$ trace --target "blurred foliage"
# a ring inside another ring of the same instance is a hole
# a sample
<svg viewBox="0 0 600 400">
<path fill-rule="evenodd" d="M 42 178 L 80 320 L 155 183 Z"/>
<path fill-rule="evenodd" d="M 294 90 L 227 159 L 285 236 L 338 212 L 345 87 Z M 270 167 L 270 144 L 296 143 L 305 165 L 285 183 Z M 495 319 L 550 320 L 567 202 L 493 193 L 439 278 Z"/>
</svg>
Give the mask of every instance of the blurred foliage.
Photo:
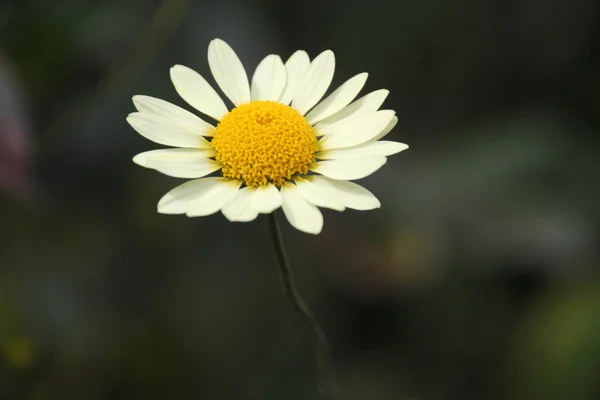
<svg viewBox="0 0 600 400">
<path fill-rule="evenodd" d="M 577 398 L 591 399 L 597 396 L 599 388 L 597 378 L 600 367 L 600 339 L 597 334 L 600 324 L 600 286 L 595 282 L 577 282 L 566 287 L 554 288 L 544 295 L 532 309 L 531 316 L 518 334 L 514 349 L 514 364 L 517 368 L 510 374 L 515 378 L 516 386 L 523 388 L 513 394 L 510 398 L 537 398 L 554 399 Z M 548 386 L 548 377 L 553 377 L 553 384 Z"/>
<path fill-rule="evenodd" d="M 301 290 L 316 312 L 332 342 L 345 400 L 445 399 L 599 399 L 600 321 L 600 197 L 598 152 L 600 116 L 600 8 L 594 0 L 526 0 L 502 2 L 488 0 L 316 1 L 299 2 L 227 0 L 216 2 L 176 0 L 81 1 L 8 0 L 0 3 L 0 176 L 16 175 L 29 181 L 25 192 L 15 179 L 0 179 L 0 394 L 1 400 L 214 398 L 221 399 L 315 399 L 314 359 L 306 332 L 282 296 L 265 220 L 233 225 L 219 215 L 198 219 L 156 214 L 156 201 L 179 181 L 133 166 L 131 156 L 153 147 L 126 124 L 133 94 L 149 94 L 185 106 L 170 85 L 168 68 L 183 63 L 209 77 L 205 48 L 214 36 L 230 41 L 250 71 L 266 53 L 287 56 L 300 47 L 313 55 L 326 48 L 335 50 L 337 61 L 335 85 L 364 70 L 370 73 L 367 90 L 391 89 L 385 108 L 396 109 L 400 122 L 389 138 L 409 143 L 412 149 L 390 159 L 382 171 L 362 182 L 381 199 L 383 209 L 371 212 L 326 212 L 324 233 L 312 238 L 284 226 L 284 236 Z M 35 152 L 16 151 L 31 139 Z"/>
</svg>

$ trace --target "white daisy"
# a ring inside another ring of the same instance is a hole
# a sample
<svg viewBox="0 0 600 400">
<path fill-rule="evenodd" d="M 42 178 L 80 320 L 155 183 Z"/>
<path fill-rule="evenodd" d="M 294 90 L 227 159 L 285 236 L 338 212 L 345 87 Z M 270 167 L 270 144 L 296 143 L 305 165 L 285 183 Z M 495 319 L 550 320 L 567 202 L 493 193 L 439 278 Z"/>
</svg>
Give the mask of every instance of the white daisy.
<svg viewBox="0 0 600 400">
<path fill-rule="evenodd" d="M 260 62 L 249 83 L 244 67 L 231 47 L 220 39 L 214 39 L 208 47 L 208 62 L 215 81 L 235 107 L 230 111 L 220 96 L 202 76 L 185 66 L 177 65 L 171 68 L 170 75 L 177 92 L 187 103 L 203 114 L 217 121 L 216 126 L 186 110 L 163 100 L 147 96 L 134 96 L 133 101 L 137 111 L 126 117 L 129 124 L 144 137 L 162 145 L 176 147 L 140 153 L 132 159 L 136 163 L 174 177 L 193 179 L 175 188 L 162 197 L 158 204 L 158 212 L 166 214 L 185 214 L 190 217 L 205 216 L 221 211 L 229 221 L 251 222 L 261 213 L 271 213 L 281 206 L 291 225 L 304 232 L 318 235 L 323 225 L 323 217 L 318 208 L 367 210 L 380 207 L 380 202 L 369 190 L 349 181 L 367 177 L 386 163 L 386 157 L 408 148 L 406 144 L 381 140 L 397 123 L 394 110 L 378 110 L 388 94 L 387 90 L 374 91 L 353 102 L 367 80 L 366 72 L 354 76 L 321 101 L 333 78 L 335 63 L 333 51 L 326 50 L 310 61 L 306 51 L 297 51 L 284 64 L 278 55 L 269 55 Z M 214 172 L 219 176 L 206 177 Z"/>
</svg>

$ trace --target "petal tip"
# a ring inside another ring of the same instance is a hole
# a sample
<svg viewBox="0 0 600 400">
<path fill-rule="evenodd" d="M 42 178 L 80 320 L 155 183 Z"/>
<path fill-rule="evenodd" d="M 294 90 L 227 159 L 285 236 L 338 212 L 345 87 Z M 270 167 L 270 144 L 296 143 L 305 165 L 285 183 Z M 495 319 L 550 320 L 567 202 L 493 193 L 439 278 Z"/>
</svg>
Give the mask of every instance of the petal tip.
<svg viewBox="0 0 600 400">
<path fill-rule="evenodd" d="M 144 107 L 144 102 L 148 103 L 152 98 L 151 96 L 143 95 L 138 95 L 140 94 L 132 96 L 132 101 L 135 107 L 138 112 L 142 112 L 142 108 Z"/>
<path fill-rule="evenodd" d="M 169 70 L 169 72 L 172 79 L 175 73 L 183 73 L 189 70 L 191 70 L 191 68 L 185 66 L 180 64 L 174 64 Z"/>
<path fill-rule="evenodd" d="M 375 92 L 377 92 L 381 93 L 381 94 L 384 99 L 387 98 L 390 92 L 390 90 L 386 89 L 381 89 Z"/>
<path fill-rule="evenodd" d="M 162 198 L 157 205 L 157 212 L 160 214 L 169 215 L 174 213 L 170 212 L 164 204 L 160 204 L 162 203 Z"/>
<path fill-rule="evenodd" d="M 215 46 L 224 47 L 231 47 L 225 41 L 219 38 L 216 38 L 212 40 L 211 41 L 209 44 L 209 51 L 211 48 L 215 48 Z"/>
<path fill-rule="evenodd" d="M 136 118 L 140 113 L 138 112 L 133 112 L 129 114 L 128 114 L 126 118 L 125 119 L 130 125 L 134 125 L 132 123 L 133 120 L 138 119 Z"/>
<path fill-rule="evenodd" d="M 147 158 L 142 154 L 144 153 L 140 153 L 131 158 L 134 163 L 143 167 L 147 166 L 146 165 Z"/>
</svg>

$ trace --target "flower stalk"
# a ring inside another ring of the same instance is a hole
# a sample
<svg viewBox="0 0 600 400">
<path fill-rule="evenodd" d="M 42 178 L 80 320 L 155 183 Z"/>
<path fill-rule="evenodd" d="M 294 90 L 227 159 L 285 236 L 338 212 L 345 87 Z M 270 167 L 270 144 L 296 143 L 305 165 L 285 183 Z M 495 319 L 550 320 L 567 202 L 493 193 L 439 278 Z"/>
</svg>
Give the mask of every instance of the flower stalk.
<svg viewBox="0 0 600 400">
<path fill-rule="evenodd" d="M 316 358 L 320 392 L 325 399 L 336 399 L 336 382 L 334 365 L 330 355 L 330 351 L 327 339 L 324 333 L 307 304 L 298 291 L 283 243 L 281 234 L 275 211 L 267 215 L 270 233 L 274 246 L 277 257 L 279 270 L 284 291 L 290 301 L 292 306 L 296 312 L 303 320 L 310 333 Z"/>
</svg>

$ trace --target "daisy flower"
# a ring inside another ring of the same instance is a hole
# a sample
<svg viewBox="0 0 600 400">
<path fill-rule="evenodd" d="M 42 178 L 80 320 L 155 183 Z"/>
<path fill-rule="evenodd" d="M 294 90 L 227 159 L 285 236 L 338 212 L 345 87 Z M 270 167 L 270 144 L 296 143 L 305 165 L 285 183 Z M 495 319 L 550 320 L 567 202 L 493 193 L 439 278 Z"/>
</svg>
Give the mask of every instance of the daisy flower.
<svg viewBox="0 0 600 400">
<path fill-rule="evenodd" d="M 234 106 L 230 111 L 220 96 L 202 76 L 190 68 L 180 65 L 171 68 L 170 75 L 177 93 L 191 106 L 205 116 L 202 118 L 178 106 L 157 98 L 139 95 L 132 98 L 137 111 L 127 116 L 127 121 L 136 131 L 149 140 L 172 148 L 143 152 L 132 158 L 135 163 L 173 177 L 192 179 L 166 193 L 158 203 L 158 212 L 166 214 L 185 214 L 190 217 L 206 216 L 221 211 L 229 221 L 252 222 L 260 213 L 267 214 L 281 207 L 290 224 L 301 231 L 317 235 L 322 230 L 323 220 L 319 207 L 342 211 L 346 209 L 367 210 L 380 207 L 380 202 L 370 191 L 350 181 L 366 177 L 384 165 L 388 156 L 409 148 L 406 144 L 381 140 L 397 123 L 394 110 L 378 110 L 388 94 L 388 90 L 376 90 L 354 101 L 366 82 L 367 74 L 361 73 L 348 80 L 321 101 L 330 86 L 334 74 L 335 60 L 333 52 L 327 49 L 311 61 L 305 51 L 297 51 L 284 63 L 278 55 L 268 55 L 258 65 L 250 82 L 243 66 L 233 49 L 221 39 L 214 39 L 208 47 L 208 62 L 215 82 Z"/>
</svg>

